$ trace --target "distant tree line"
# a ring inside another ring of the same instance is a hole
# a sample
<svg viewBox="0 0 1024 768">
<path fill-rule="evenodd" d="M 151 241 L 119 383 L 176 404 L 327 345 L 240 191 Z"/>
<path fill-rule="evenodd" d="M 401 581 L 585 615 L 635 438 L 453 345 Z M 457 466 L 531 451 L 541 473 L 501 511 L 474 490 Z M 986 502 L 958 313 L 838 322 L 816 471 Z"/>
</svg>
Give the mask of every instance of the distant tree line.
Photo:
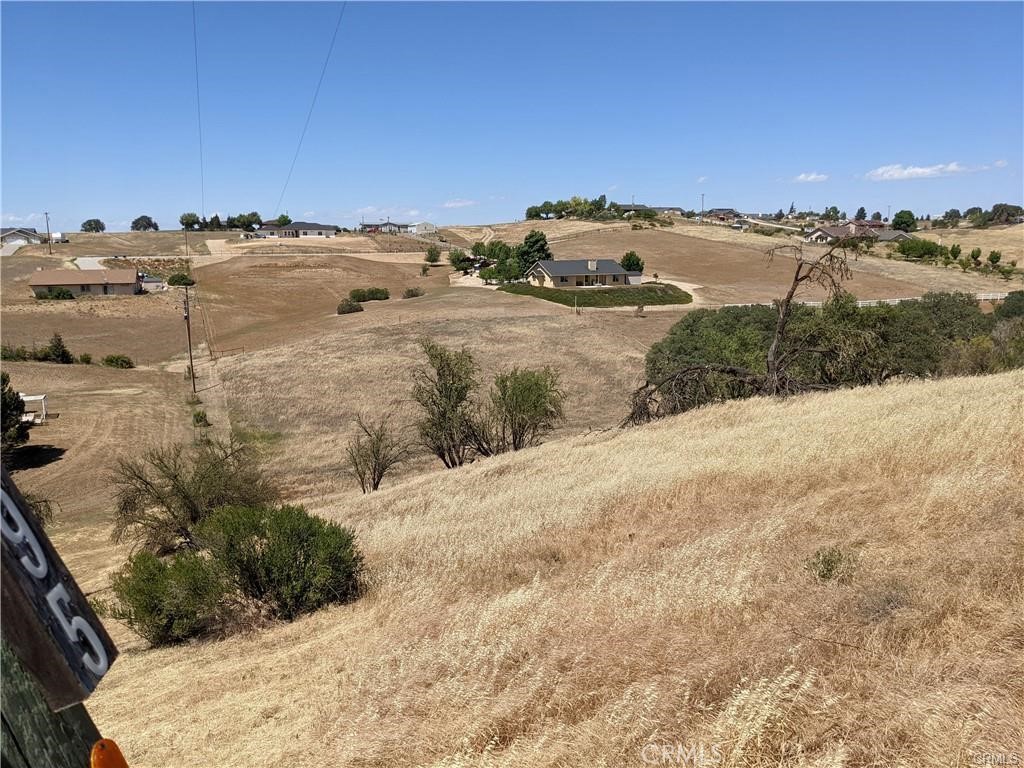
<svg viewBox="0 0 1024 768">
<path fill-rule="evenodd" d="M 476 242 L 471 249 L 471 254 L 476 258 L 486 261 L 489 265 L 480 270 L 480 277 L 487 282 L 508 282 L 520 279 L 538 260 L 550 260 L 554 258 L 550 250 L 545 233 L 538 230 L 533 230 L 526 235 L 522 244 L 512 246 L 500 240 L 493 240 L 488 243 Z"/>
<path fill-rule="evenodd" d="M 658 217 L 657 210 L 645 207 L 633 210 L 633 206 L 628 206 L 615 202 L 609 202 L 604 194 L 591 200 L 580 196 L 574 196 L 568 200 L 546 201 L 539 205 L 528 206 L 524 216 L 531 220 L 552 218 L 557 219 L 567 218 L 597 220 L 614 220 L 624 218 L 628 211 L 632 210 L 631 217 L 643 220 L 652 220 Z M 697 215 L 694 210 L 683 211 L 684 216 L 692 218 Z"/>
<path fill-rule="evenodd" d="M 204 216 L 200 217 L 196 212 L 187 212 L 180 215 L 179 222 L 183 229 L 191 231 L 211 231 L 234 230 L 255 231 L 263 222 L 263 218 L 257 211 L 247 213 L 227 216 L 223 221 L 219 215 L 215 214 L 208 219 Z M 291 218 L 286 214 L 282 214 L 273 221 L 279 226 L 286 226 L 292 222 Z"/>
</svg>

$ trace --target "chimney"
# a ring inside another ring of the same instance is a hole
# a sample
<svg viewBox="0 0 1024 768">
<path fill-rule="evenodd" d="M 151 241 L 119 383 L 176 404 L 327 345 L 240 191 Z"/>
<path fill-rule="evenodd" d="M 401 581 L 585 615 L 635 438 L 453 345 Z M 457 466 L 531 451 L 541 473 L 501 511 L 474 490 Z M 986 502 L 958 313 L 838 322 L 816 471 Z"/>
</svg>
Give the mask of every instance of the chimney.
<svg viewBox="0 0 1024 768">
<path fill-rule="evenodd" d="M 588 260 L 588 271 L 597 271 L 598 265 L 597 260 Z"/>
</svg>

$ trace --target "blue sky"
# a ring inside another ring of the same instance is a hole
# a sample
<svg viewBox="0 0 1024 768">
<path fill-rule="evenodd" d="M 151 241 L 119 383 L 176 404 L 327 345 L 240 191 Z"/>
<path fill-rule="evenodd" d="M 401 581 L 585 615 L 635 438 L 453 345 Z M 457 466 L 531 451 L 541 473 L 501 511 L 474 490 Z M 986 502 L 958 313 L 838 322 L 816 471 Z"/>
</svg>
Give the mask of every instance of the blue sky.
<svg viewBox="0 0 1024 768">
<path fill-rule="evenodd" d="M 747 211 L 828 206 L 941 213 L 947 208 L 1022 201 L 1024 3 L 936 3 L 932 4 L 702 3 L 349 3 L 282 209 L 293 217 L 350 226 L 361 218 L 467 223 L 515 220 L 529 204 L 576 195 L 688 207 L 734 207 Z M 52 229 L 74 231 L 85 218 L 100 217 L 115 231 L 143 213 L 171 229 L 183 211 L 231 213 L 253 210 L 274 215 L 341 7 L 335 3 L 197 3 L 205 194 L 200 183 L 191 3 L 3 3 L 2 10 L 2 210 L 4 226 L 44 224 L 40 213 L 50 211 Z"/>
</svg>

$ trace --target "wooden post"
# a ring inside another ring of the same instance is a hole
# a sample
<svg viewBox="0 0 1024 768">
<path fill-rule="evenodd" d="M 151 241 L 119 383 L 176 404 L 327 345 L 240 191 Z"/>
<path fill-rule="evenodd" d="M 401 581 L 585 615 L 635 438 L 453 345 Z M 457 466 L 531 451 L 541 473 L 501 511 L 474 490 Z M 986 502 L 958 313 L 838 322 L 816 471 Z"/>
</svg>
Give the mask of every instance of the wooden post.
<svg viewBox="0 0 1024 768">
<path fill-rule="evenodd" d="M 48 705 L 39 686 L 26 671 L 6 641 L 3 641 L 0 659 L 2 674 L 1 704 L 2 740 L 0 747 L 3 768 L 89 768 L 91 746 L 101 737 L 82 703 L 54 713 Z"/>
<path fill-rule="evenodd" d="M 88 768 L 91 749 L 100 736 L 81 702 L 92 692 L 118 654 L 115 647 L 5 468 L 0 469 L 1 493 L 0 516 L 0 604 L 2 639 L 0 651 L 0 735 L 2 739 L 2 768 Z"/>
</svg>

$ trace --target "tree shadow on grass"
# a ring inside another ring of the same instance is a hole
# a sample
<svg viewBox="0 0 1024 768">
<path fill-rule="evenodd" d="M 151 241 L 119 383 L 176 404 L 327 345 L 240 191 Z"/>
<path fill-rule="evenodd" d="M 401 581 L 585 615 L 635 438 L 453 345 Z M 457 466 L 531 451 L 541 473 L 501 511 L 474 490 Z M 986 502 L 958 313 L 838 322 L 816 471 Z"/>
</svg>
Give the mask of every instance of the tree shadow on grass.
<svg viewBox="0 0 1024 768">
<path fill-rule="evenodd" d="M 5 457 L 12 471 L 39 468 L 45 466 L 61 459 L 65 452 L 65 448 L 45 444 L 43 445 L 28 445 L 20 447 L 11 452 Z"/>
</svg>

